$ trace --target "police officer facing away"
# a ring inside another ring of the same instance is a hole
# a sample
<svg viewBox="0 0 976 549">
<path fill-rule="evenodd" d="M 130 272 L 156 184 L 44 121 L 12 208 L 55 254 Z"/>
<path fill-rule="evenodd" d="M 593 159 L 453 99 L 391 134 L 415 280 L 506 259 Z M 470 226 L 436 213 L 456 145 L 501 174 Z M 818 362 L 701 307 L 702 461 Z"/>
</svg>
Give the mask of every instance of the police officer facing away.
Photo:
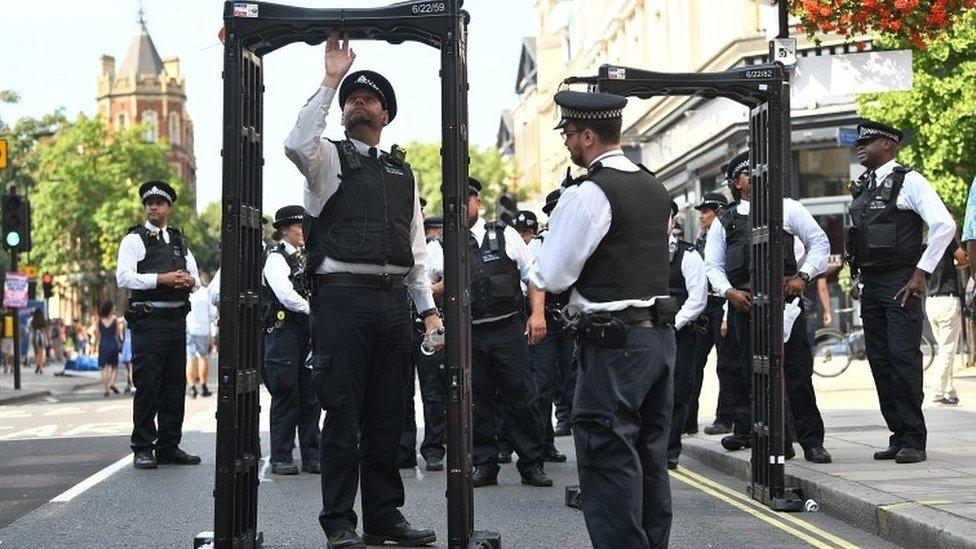
<svg viewBox="0 0 976 549">
<path fill-rule="evenodd" d="M 735 340 L 736 356 L 732 394 L 735 400 L 734 432 L 721 440 L 723 447 L 730 451 L 751 447 L 752 418 L 749 399 L 752 369 L 750 331 L 751 291 L 750 287 L 751 247 L 749 156 L 747 151 L 733 158 L 726 168 L 726 175 L 735 201 L 718 215 L 718 223 L 711 223 L 705 249 L 706 274 L 714 289 L 727 297 L 730 305 L 730 337 Z M 805 460 L 817 463 L 829 463 L 832 456 L 823 448 L 824 428 L 812 384 L 813 358 L 807 333 L 805 317 L 801 314 L 793 324 L 783 351 L 783 365 L 788 411 L 792 413 L 792 421 L 786 420 L 787 433 L 786 460 L 796 455 L 792 446 L 793 432 L 803 448 Z M 808 282 L 825 270 L 829 249 L 827 236 L 808 211 L 797 201 L 788 198 L 783 200 L 783 229 L 782 248 L 785 300 L 801 296 Z M 794 247 L 794 238 L 799 238 L 807 252 L 803 265 L 797 265 Z"/>
<path fill-rule="evenodd" d="M 621 113 L 627 99 L 610 94 L 561 91 L 554 96 L 563 116 L 558 125 L 573 163 L 590 170 L 586 176 L 563 192 L 549 220 L 549 232 L 541 247 L 529 279 L 534 287 L 555 294 L 572 289 L 568 307 L 583 314 L 575 328 L 579 334 L 579 370 L 572 416 L 585 521 L 593 546 L 598 549 L 667 547 L 672 518 L 666 456 L 672 409 L 672 375 L 675 355 L 674 304 L 668 296 L 668 246 L 669 198 L 663 185 L 648 172 L 627 159 L 620 148 Z"/>
<path fill-rule="evenodd" d="M 861 309 L 867 355 L 875 381 L 882 413 L 891 433 L 888 448 L 873 454 L 876 460 L 894 460 L 898 463 L 914 463 L 926 460 L 926 427 L 921 407 L 923 399 L 922 358 L 920 347 L 924 316 L 922 305 L 926 276 L 936 268 L 955 232 L 955 223 L 940 198 L 922 175 L 897 163 L 895 159 L 903 134 L 899 130 L 883 124 L 867 121 L 858 126 L 858 136 L 855 146 L 859 161 L 867 170 L 852 187 L 853 200 L 850 207 L 851 226 L 847 238 L 848 258 L 854 272 L 859 271 L 862 284 Z M 928 226 L 927 247 L 923 248 L 923 224 Z"/>
<path fill-rule="evenodd" d="M 527 245 L 536 237 L 538 230 L 538 218 L 534 212 L 527 210 L 519 211 L 514 221 L 514 227 L 521 236 Z"/>
<path fill-rule="evenodd" d="M 147 222 L 131 228 L 121 242 L 118 253 L 116 277 L 119 288 L 130 290 L 129 303 L 125 316 L 132 335 L 133 381 L 136 391 L 133 401 L 133 429 L 131 440 L 135 469 L 154 469 L 159 464 L 191 465 L 200 463 L 200 458 L 179 448 L 184 413 L 186 333 L 186 316 L 189 311 L 189 294 L 200 285 L 196 263 L 180 231 L 166 225 L 177 195 L 171 186 L 161 181 L 150 181 L 141 185 L 139 192 L 146 210 Z"/>
<path fill-rule="evenodd" d="M 305 277 L 304 239 L 302 223 L 305 209 L 299 205 L 281 207 L 276 213 L 273 225 L 278 243 L 268 247 L 263 272 L 262 294 L 264 313 L 264 359 L 262 377 L 271 397 L 270 419 L 271 469 L 274 474 L 293 475 L 300 471 L 291 458 L 297 428 L 303 470 L 315 474 L 320 473 L 319 430 L 320 406 L 310 386 L 310 374 L 305 364 L 310 348 L 308 319 L 309 307 Z"/>
<path fill-rule="evenodd" d="M 406 365 L 410 358 L 412 320 L 407 305 L 408 293 L 424 321 L 428 334 L 443 327 L 434 305 L 426 270 L 426 246 L 419 196 L 411 169 L 401 157 L 377 150 L 383 128 L 396 117 L 396 100 L 392 86 L 383 76 L 371 71 L 357 71 L 343 79 L 355 58 L 347 40 L 332 32 L 325 44 L 325 75 L 321 87 L 301 110 L 295 127 L 285 141 L 285 153 L 306 178 L 304 191 L 306 255 L 311 288 L 312 386 L 326 415 L 321 434 L 321 480 L 323 507 L 318 519 L 334 549 L 361 548 L 386 541 L 417 546 L 437 540 L 434 531 L 413 529 L 397 508 L 404 504 L 404 491 L 398 468 L 398 448 L 404 425 L 404 389 Z M 337 90 L 346 138 L 338 142 L 323 138 L 327 112 Z M 353 509 L 358 483 L 362 488 L 363 538 L 356 534 L 357 516 Z"/>
<path fill-rule="evenodd" d="M 673 234 L 669 239 L 669 295 L 677 301 L 679 308 L 674 321 L 676 348 L 674 368 L 674 381 L 672 419 L 668 449 L 668 468 L 676 470 L 681 450 L 681 439 L 690 405 L 695 378 L 697 340 L 703 329 L 698 319 L 707 304 L 707 282 L 703 260 L 692 244 L 678 240 Z M 673 230 L 678 209 L 675 202 L 671 200 L 671 220 L 669 228 Z"/>
</svg>

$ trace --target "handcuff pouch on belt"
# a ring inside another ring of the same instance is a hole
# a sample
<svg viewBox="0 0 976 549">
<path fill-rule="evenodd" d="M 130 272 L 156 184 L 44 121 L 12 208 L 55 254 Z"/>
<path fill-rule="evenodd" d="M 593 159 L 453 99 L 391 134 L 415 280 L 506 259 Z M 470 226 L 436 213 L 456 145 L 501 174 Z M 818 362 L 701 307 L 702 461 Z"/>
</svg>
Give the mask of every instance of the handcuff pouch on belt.
<svg viewBox="0 0 976 549">
<path fill-rule="evenodd" d="M 603 347 L 610 348 L 621 348 L 625 346 L 627 337 L 627 325 L 620 319 L 608 313 L 593 313 L 583 315 L 576 327 L 577 335 L 583 339 L 594 342 Z"/>
</svg>

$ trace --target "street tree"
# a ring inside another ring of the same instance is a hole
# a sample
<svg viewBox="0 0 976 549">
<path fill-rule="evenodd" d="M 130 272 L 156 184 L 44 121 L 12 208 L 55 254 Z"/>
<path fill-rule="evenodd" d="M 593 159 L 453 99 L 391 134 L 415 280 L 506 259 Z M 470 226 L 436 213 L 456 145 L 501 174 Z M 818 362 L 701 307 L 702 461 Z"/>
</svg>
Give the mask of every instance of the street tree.
<svg viewBox="0 0 976 549">
<path fill-rule="evenodd" d="M 429 202 L 425 210 L 430 215 L 442 215 L 442 171 L 440 150 L 442 145 L 438 142 L 413 142 L 406 145 L 407 159 L 414 173 L 421 195 Z M 495 201 L 502 192 L 506 181 L 509 177 L 512 169 L 511 162 L 505 158 L 493 147 L 483 148 L 472 146 L 469 151 L 470 160 L 469 167 L 470 175 L 480 181 L 484 186 L 481 196 L 488 217 L 494 214 Z"/>
</svg>

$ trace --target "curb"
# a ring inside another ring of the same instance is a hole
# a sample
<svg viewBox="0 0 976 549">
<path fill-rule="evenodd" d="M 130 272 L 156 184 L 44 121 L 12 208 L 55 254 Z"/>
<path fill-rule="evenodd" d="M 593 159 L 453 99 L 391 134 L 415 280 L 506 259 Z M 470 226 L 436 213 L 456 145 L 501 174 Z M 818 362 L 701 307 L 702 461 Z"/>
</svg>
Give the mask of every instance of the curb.
<svg viewBox="0 0 976 549">
<path fill-rule="evenodd" d="M 31 391 L 17 392 L 12 396 L 0 396 L 0 406 L 19 403 L 20 403 L 45 397 L 53 395 L 50 390 L 35 390 Z"/>
<path fill-rule="evenodd" d="M 804 498 L 817 501 L 822 511 L 856 528 L 876 535 L 897 545 L 910 548 L 922 547 L 944 549 L 976 549 L 976 523 L 953 514 L 851 481 L 801 466 L 787 466 L 785 477 L 787 484 L 800 488 Z M 750 469 L 748 451 L 727 452 L 716 442 L 696 437 L 682 440 L 683 450 L 700 462 L 747 483 Z M 796 459 L 803 460 L 800 453 Z"/>
</svg>

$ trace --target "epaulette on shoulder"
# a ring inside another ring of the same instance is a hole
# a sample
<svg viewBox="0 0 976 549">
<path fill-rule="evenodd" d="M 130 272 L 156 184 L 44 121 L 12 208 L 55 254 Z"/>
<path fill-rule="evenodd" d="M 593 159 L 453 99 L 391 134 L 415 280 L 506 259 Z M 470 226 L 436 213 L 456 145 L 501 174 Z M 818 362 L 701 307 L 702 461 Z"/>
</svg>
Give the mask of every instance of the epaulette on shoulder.
<svg viewBox="0 0 976 549">
<path fill-rule="evenodd" d="M 127 234 L 131 234 L 136 233 L 138 232 L 140 228 L 144 227 L 144 225 L 142 224 L 136 224 L 127 229 Z"/>
</svg>

